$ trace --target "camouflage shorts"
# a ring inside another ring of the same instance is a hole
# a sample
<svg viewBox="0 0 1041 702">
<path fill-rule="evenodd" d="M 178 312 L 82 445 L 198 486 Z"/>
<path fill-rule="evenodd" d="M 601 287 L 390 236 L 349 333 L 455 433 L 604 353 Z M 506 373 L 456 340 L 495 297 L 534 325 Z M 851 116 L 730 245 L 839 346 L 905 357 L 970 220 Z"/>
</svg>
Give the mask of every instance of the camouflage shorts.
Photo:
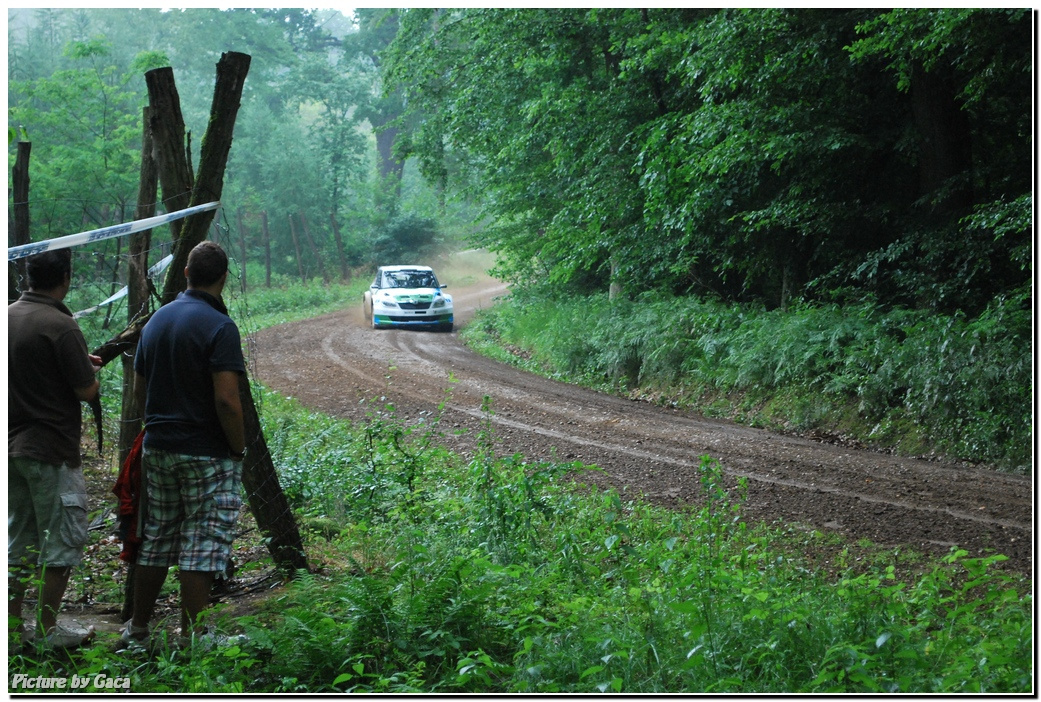
<svg viewBox="0 0 1041 702">
<path fill-rule="evenodd" d="M 181 570 L 211 572 L 222 576 L 229 560 L 235 525 L 241 504 L 241 464 L 230 460 L 177 454 L 146 448 L 143 452 L 143 470 L 146 483 L 147 503 L 143 540 L 137 561 L 139 565 L 162 567 L 178 565 Z"/>
</svg>

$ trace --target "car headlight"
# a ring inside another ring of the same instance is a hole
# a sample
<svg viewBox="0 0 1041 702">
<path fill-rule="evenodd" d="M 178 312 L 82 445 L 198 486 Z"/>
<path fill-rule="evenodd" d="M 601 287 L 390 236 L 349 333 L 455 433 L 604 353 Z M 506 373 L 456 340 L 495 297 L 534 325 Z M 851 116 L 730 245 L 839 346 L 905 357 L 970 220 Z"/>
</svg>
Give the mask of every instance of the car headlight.
<svg viewBox="0 0 1041 702">
<path fill-rule="evenodd" d="M 388 307 L 392 307 L 397 308 L 398 304 L 395 302 L 389 297 L 383 297 L 377 298 L 377 303 L 383 306 Z"/>
<path fill-rule="evenodd" d="M 432 308 L 442 308 L 446 306 L 446 300 L 443 298 L 437 298 L 433 303 Z"/>
</svg>

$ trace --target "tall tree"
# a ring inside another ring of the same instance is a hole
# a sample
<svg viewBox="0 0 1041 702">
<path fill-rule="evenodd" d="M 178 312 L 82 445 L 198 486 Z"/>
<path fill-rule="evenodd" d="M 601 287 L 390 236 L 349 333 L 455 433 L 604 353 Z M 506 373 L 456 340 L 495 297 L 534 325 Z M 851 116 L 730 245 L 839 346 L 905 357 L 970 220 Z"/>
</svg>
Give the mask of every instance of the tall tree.
<svg viewBox="0 0 1041 702">
<path fill-rule="evenodd" d="M 850 48 L 856 61 L 880 60 L 899 91 L 909 95 L 913 108 L 913 133 L 917 154 L 919 203 L 895 251 L 886 251 L 891 277 L 898 266 L 910 280 L 920 301 L 944 309 L 980 310 L 992 296 L 1028 287 L 1027 261 L 1031 244 L 1033 131 L 1031 125 L 1034 59 L 1031 45 L 1032 17 L 1028 9 L 988 10 L 958 9 L 928 10 L 899 9 L 884 13 L 857 27 L 861 37 Z"/>
<path fill-rule="evenodd" d="M 138 121 L 143 104 L 142 95 L 128 87 L 136 74 L 162 60 L 160 55 L 144 53 L 124 72 L 107 60 L 110 52 L 109 44 L 101 39 L 67 44 L 63 53 L 76 68 L 63 69 L 47 77 L 29 81 L 13 81 L 10 88 L 17 100 L 10 108 L 11 123 L 27 129 L 35 141 L 34 194 L 32 203 L 35 238 L 40 239 L 69 233 L 82 224 L 97 227 L 126 219 L 136 195 L 139 140 Z"/>
<path fill-rule="evenodd" d="M 643 197 L 632 169 L 634 157 L 630 133 L 643 118 L 659 109 L 647 83 L 635 85 L 622 74 L 623 49 L 611 30 L 629 21 L 633 11 L 513 10 L 468 10 L 453 13 L 411 9 L 402 15 L 402 29 L 389 54 L 388 81 L 404 91 L 410 112 L 421 119 L 410 140 L 412 151 L 431 177 L 444 177 L 446 160 L 450 153 L 479 174 L 472 181 L 481 192 L 495 224 L 481 242 L 506 254 L 504 273 L 527 276 L 542 268 L 562 280 L 589 269 L 606 281 L 608 260 L 623 243 L 639 237 Z"/>
<path fill-rule="evenodd" d="M 383 86 L 379 80 L 379 72 L 383 63 L 383 54 L 398 32 L 398 11 L 393 9 L 368 9 L 360 8 L 355 11 L 360 30 L 345 39 L 344 48 L 347 57 L 358 61 L 358 68 L 369 72 L 371 77 L 367 94 L 357 96 L 357 117 L 369 121 L 375 134 L 377 149 L 377 167 L 379 176 L 395 194 L 399 196 L 404 160 L 394 147 L 401 129 L 397 121 L 403 113 L 402 92 L 398 89 Z"/>
<path fill-rule="evenodd" d="M 306 109 L 318 111 L 308 128 L 308 144 L 325 177 L 320 182 L 320 204 L 324 215 L 321 219 L 332 223 L 332 234 L 336 243 L 335 252 L 343 278 L 347 278 L 347 263 L 340 233 L 335 223 L 346 190 L 351 184 L 361 181 L 365 176 L 367 137 L 362 128 L 362 114 L 356 107 L 365 102 L 372 85 L 355 69 L 355 61 L 337 51 L 334 57 L 315 56 L 303 62 L 298 70 L 297 89 Z"/>
<path fill-rule="evenodd" d="M 583 270 L 598 272 L 601 285 L 609 266 L 632 293 L 647 289 L 700 292 L 783 305 L 793 296 L 812 298 L 840 290 L 898 303 L 978 310 L 990 296 L 1022 285 L 1023 238 L 1029 174 L 1029 25 L 1027 11 L 955 10 L 699 10 L 662 8 L 646 10 L 407 10 L 389 52 L 388 86 L 403 90 L 414 126 L 408 143 L 430 177 L 444 178 L 448 153 L 469 166 L 493 224 L 480 240 L 503 253 L 508 273 L 578 281 Z M 1000 230 L 987 217 L 1004 213 Z"/>
</svg>

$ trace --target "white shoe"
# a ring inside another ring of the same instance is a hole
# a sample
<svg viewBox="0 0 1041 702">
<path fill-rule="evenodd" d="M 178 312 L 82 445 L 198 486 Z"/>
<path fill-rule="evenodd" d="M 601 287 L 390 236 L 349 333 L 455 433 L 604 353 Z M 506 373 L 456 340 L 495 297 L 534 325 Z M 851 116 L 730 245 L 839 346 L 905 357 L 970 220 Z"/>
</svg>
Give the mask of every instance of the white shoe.
<svg viewBox="0 0 1041 702">
<path fill-rule="evenodd" d="M 83 629 L 73 628 L 58 624 L 43 637 L 42 647 L 47 650 L 62 649 L 72 649 L 80 647 L 92 641 L 96 634 L 94 626 Z"/>
<path fill-rule="evenodd" d="M 142 628 L 135 627 L 130 620 L 125 623 L 120 635 L 120 644 L 126 649 L 147 648 L 150 642 L 150 630 L 147 626 Z"/>
</svg>

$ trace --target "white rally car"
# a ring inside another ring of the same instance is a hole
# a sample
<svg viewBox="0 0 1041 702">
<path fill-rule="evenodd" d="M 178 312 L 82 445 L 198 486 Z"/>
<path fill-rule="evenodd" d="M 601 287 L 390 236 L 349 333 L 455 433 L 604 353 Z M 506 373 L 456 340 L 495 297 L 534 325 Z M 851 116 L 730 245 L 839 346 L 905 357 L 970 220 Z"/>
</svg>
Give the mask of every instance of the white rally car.
<svg viewBox="0 0 1041 702">
<path fill-rule="evenodd" d="M 370 321 L 374 329 L 389 327 L 433 327 L 443 331 L 452 331 L 454 324 L 452 297 L 442 291 L 445 286 L 440 285 L 432 269 L 428 266 L 410 265 L 379 266 L 373 283 L 363 295 L 363 307 L 366 320 Z"/>
</svg>

